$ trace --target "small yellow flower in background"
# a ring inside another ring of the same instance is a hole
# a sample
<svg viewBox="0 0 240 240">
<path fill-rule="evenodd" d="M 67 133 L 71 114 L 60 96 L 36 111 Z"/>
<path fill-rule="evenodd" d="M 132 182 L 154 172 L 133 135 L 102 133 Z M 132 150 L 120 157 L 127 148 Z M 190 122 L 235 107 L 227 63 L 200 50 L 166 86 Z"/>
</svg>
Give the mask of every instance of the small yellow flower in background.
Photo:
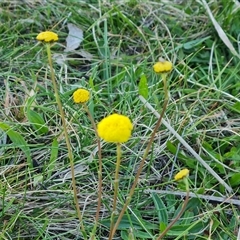
<svg viewBox="0 0 240 240">
<path fill-rule="evenodd" d="M 129 118 L 126 116 L 118 114 L 113 114 L 108 116 L 100 121 L 97 127 L 98 135 L 107 142 L 118 143 L 123 143 L 127 141 L 128 141 L 131 136 L 131 132 L 133 128 L 133 126 Z"/>
<path fill-rule="evenodd" d="M 189 170 L 188 169 L 184 169 L 180 171 L 175 175 L 174 179 L 177 181 L 182 179 L 188 176 L 189 174 Z"/>
<path fill-rule="evenodd" d="M 90 97 L 90 92 L 88 90 L 82 89 L 77 89 L 73 94 L 73 101 L 76 103 L 84 103 L 88 101 Z"/>
<path fill-rule="evenodd" d="M 163 60 L 161 60 L 153 65 L 153 69 L 155 73 L 163 73 L 170 72 L 172 70 L 173 66 L 171 62 Z"/>
<path fill-rule="evenodd" d="M 46 32 L 42 32 L 37 35 L 36 39 L 40 41 L 48 42 L 57 41 L 58 39 L 58 35 L 56 33 L 49 31 L 44 31 Z"/>
</svg>

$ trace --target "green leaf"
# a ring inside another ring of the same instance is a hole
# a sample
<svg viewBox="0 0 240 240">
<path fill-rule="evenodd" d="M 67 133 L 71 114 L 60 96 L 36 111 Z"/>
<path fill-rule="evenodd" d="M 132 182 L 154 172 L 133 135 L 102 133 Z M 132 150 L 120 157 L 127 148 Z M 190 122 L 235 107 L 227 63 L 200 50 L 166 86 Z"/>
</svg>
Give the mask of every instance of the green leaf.
<svg viewBox="0 0 240 240">
<path fill-rule="evenodd" d="M 0 212 L 0 218 L 4 217 L 5 215 L 5 211 L 6 213 L 9 209 L 11 211 L 12 208 L 13 210 L 14 202 L 16 199 L 17 198 L 12 197 L 14 198 L 10 198 L 8 201 L 4 201 L 2 207 L 2 208 Z"/>
<path fill-rule="evenodd" d="M 158 218 L 160 226 L 160 230 L 163 231 L 166 227 L 168 223 L 168 215 L 165 204 L 163 202 L 160 197 L 156 193 L 152 193 L 152 197 L 154 202 L 154 205 L 156 209 L 157 215 L 158 213 Z"/>
<path fill-rule="evenodd" d="M 138 220 L 135 216 L 131 215 L 130 216 L 124 215 L 120 222 L 119 227 L 118 225 L 118 230 L 124 230 L 128 229 L 132 227 L 136 230 L 139 229 L 137 230 L 143 229 L 142 225 L 144 225 L 145 228 L 149 230 L 158 230 L 158 226 L 155 224 L 151 223 L 148 221 L 141 219 L 140 220 L 142 222 L 139 222 L 139 217 L 138 216 Z M 105 226 L 110 227 L 110 219 L 105 219 L 101 221 L 101 224 Z M 117 219 L 117 217 L 116 216 L 114 219 L 115 223 Z"/>
<path fill-rule="evenodd" d="M 129 233 L 127 231 L 121 231 L 121 238 L 122 240 L 131 240 L 134 239 L 134 238 L 133 239 L 131 235 L 129 236 Z M 131 234 L 131 233 L 130 234 Z"/>
<path fill-rule="evenodd" d="M 95 91 L 94 84 L 93 77 L 90 77 L 89 80 L 89 87 L 94 91 Z"/>
<path fill-rule="evenodd" d="M 131 229 L 126 230 L 122 230 L 121 233 L 121 239 L 124 240 L 135 240 L 136 238 L 141 239 L 153 239 L 152 236 L 145 232 L 130 228 Z"/>
<path fill-rule="evenodd" d="M 208 224 L 207 222 L 205 223 L 201 221 L 197 220 L 199 221 L 192 222 L 191 224 L 183 225 L 184 224 L 179 225 L 175 225 L 168 231 L 167 235 L 170 236 L 180 236 L 182 234 L 186 235 L 189 234 L 195 234 L 200 232 L 204 230 Z M 179 239 L 184 239 L 182 238 L 181 238 Z"/>
<path fill-rule="evenodd" d="M 240 102 L 236 102 L 233 106 L 229 106 L 230 109 L 238 113 L 240 113 Z"/>
<path fill-rule="evenodd" d="M 27 162 L 30 169 L 33 169 L 33 166 L 30 154 L 30 148 L 29 148 L 27 143 L 23 137 L 17 132 L 13 130 L 12 130 L 10 126 L 2 122 L 0 122 L 0 127 L 9 137 L 15 146 L 19 148 L 23 151 L 27 158 Z"/>
<path fill-rule="evenodd" d="M 51 150 L 51 154 L 49 163 L 47 169 L 48 174 L 48 178 L 50 178 L 55 167 L 57 156 L 58 158 L 58 153 L 59 147 L 58 147 L 59 145 L 57 139 L 54 139 L 52 143 Z"/>
<path fill-rule="evenodd" d="M 139 91 L 139 95 L 143 96 L 146 100 L 148 97 L 148 86 L 147 79 L 145 74 L 142 74 L 140 78 L 139 87 L 138 85 Z"/>
<path fill-rule="evenodd" d="M 27 117 L 29 121 L 32 125 L 33 127 L 39 135 L 48 133 L 49 130 L 45 123 L 45 122 L 41 116 L 42 115 L 40 115 L 36 112 L 30 109 L 27 109 Z"/>
<path fill-rule="evenodd" d="M 237 186 L 239 186 L 240 184 L 240 173 L 235 173 L 231 176 L 230 181 L 230 183 L 232 187 Z"/>
<path fill-rule="evenodd" d="M 240 150 L 237 148 L 236 147 L 232 147 L 229 152 L 225 153 L 224 156 L 225 157 L 229 159 L 233 160 L 234 165 L 238 165 L 237 166 L 239 165 L 240 154 Z"/>
<path fill-rule="evenodd" d="M 185 43 L 183 44 L 183 48 L 186 49 L 191 49 L 196 46 L 200 44 L 208 39 L 209 39 L 209 37 L 205 37 L 205 38 L 193 40 Z"/>
<path fill-rule="evenodd" d="M 185 209 L 185 212 L 183 216 L 182 217 L 181 225 L 184 225 L 191 224 L 191 222 L 194 217 L 194 213 L 191 211 L 186 211 Z"/>
</svg>

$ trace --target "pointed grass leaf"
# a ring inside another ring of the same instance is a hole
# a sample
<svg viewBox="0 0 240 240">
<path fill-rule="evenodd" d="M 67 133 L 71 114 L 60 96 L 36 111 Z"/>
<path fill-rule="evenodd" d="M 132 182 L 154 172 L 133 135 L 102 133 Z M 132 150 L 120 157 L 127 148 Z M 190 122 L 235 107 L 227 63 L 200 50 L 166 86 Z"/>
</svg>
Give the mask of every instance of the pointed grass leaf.
<svg viewBox="0 0 240 240">
<path fill-rule="evenodd" d="M 139 95 L 143 96 L 146 100 L 148 97 L 148 86 L 147 79 L 145 74 L 142 74 L 140 78 L 140 80 L 138 88 Z"/>
<path fill-rule="evenodd" d="M 95 90 L 93 77 L 90 77 L 89 80 L 89 86 L 94 92 Z"/>
<path fill-rule="evenodd" d="M 198 39 L 187 42 L 183 44 L 183 48 L 186 49 L 191 49 L 207 40 L 208 39 L 211 37 L 206 37 L 204 38 Z"/>
<path fill-rule="evenodd" d="M 34 111 L 30 109 L 27 109 L 27 117 L 29 121 L 33 127 L 36 131 L 38 135 L 40 135 L 48 133 L 49 130 L 48 127 L 47 127 L 45 122 L 41 116 L 41 115 Z"/>
<path fill-rule="evenodd" d="M 158 215 L 158 219 L 160 226 L 160 231 L 163 231 L 166 227 L 168 223 L 168 215 L 165 204 L 163 202 L 160 197 L 155 193 L 153 193 L 151 194 L 154 202 L 154 205 L 156 209 L 156 211 Z"/>
<path fill-rule="evenodd" d="M 58 139 L 54 139 L 52 143 L 51 150 L 50 160 L 47 168 L 48 176 L 49 179 L 55 167 L 57 157 L 58 157 L 59 144 L 57 140 Z"/>
<path fill-rule="evenodd" d="M 10 126 L 2 122 L 0 122 L 0 127 L 8 136 L 16 147 L 20 148 L 24 153 L 26 155 L 27 159 L 28 166 L 29 166 L 32 170 L 33 166 L 30 154 L 30 148 L 29 148 L 27 143 L 23 137 L 22 135 L 21 135 L 17 132 L 13 130 L 12 130 Z"/>
<path fill-rule="evenodd" d="M 2 208 L 0 212 L 0 218 L 2 218 L 8 210 L 12 209 L 14 205 L 14 200 L 15 202 L 16 198 L 12 198 L 7 201 L 2 200 L 3 203 Z"/>
<path fill-rule="evenodd" d="M 230 109 L 237 113 L 240 113 L 240 102 L 235 103 L 233 106 L 228 106 Z"/>
</svg>

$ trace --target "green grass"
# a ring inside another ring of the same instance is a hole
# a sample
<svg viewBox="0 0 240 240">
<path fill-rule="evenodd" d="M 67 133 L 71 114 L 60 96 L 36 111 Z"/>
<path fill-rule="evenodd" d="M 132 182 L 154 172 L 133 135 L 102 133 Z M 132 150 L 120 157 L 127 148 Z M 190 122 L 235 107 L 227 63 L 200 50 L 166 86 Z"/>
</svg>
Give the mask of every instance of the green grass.
<svg viewBox="0 0 240 240">
<path fill-rule="evenodd" d="M 84 110 L 72 102 L 72 93 L 78 87 L 88 88 L 92 94 L 88 106 L 96 122 L 111 113 L 119 113 L 129 116 L 134 124 L 134 130 L 131 138 L 123 147 L 117 208 L 120 212 L 133 181 L 148 140 L 157 120 L 138 98 L 138 83 L 144 73 L 148 82 L 148 101 L 160 114 L 164 98 L 161 79 L 152 71 L 152 65 L 161 57 L 173 61 L 174 69 L 168 77 L 170 99 L 164 118 L 234 191 L 229 195 L 239 199 L 240 167 L 240 130 L 239 116 L 240 108 L 240 65 L 239 58 L 233 55 L 220 38 L 200 1 L 145 1 L 141 0 L 119 1 L 79 1 L 75 0 L 47 1 L 14 1 L 0 0 L 1 31 L 0 48 L 0 184 L 0 239 L 83 239 L 73 201 L 70 168 L 61 120 L 51 82 L 45 48 L 36 41 L 36 35 L 41 31 L 52 30 L 59 35 L 59 40 L 52 48 L 53 53 L 66 54 L 63 50 L 68 32 L 67 23 L 72 23 L 84 30 L 84 39 L 76 53 L 68 54 L 66 65 L 59 66 L 55 61 L 54 65 L 74 156 L 79 202 L 87 234 L 90 234 L 94 225 L 97 203 L 98 179 L 98 162 L 96 137 L 90 122 Z M 184 190 L 184 184 L 171 181 L 180 168 L 189 168 L 190 190 L 197 197 L 191 197 L 184 214 L 170 230 L 164 239 L 236 239 L 239 231 L 239 202 L 233 204 L 222 201 L 211 200 L 211 196 L 220 197 L 229 196 L 226 190 L 189 152 L 162 124 L 155 139 L 134 195 L 115 236 L 115 239 L 154 239 L 165 226 L 176 216 L 182 205 L 182 198 L 173 193 Z M 113 182 L 116 158 L 116 145 L 102 142 L 103 172 L 103 193 L 99 224 L 97 230 L 96 239 L 108 239 L 113 193 Z M 239 54 L 239 42 L 240 8 L 236 8 L 234 1 L 220 0 L 209 4 L 212 14 L 223 29 Z M 39 127 L 34 120 L 34 116 L 39 118 L 46 128 Z M 210 200 L 206 200 L 199 195 L 210 196 Z M 84 50 L 86 54 L 79 55 L 80 50 Z"/>
</svg>

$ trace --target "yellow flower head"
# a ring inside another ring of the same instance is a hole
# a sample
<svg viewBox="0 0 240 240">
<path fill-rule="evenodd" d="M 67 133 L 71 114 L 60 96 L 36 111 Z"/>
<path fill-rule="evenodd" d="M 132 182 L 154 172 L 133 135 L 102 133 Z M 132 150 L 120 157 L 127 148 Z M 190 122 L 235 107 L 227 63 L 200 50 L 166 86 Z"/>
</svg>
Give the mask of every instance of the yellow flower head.
<svg viewBox="0 0 240 240">
<path fill-rule="evenodd" d="M 162 59 L 163 60 L 161 60 L 153 65 L 153 69 L 155 73 L 163 73 L 170 72 L 172 70 L 173 66 L 171 62 L 167 61 L 166 61 Z"/>
<path fill-rule="evenodd" d="M 76 90 L 73 94 L 73 101 L 76 103 L 84 103 L 88 101 L 90 97 L 90 92 L 88 90 L 82 89 L 81 90 L 80 88 Z"/>
<path fill-rule="evenodd" d="M 129 118 L 126 116 L 118 114 L 112 114 L 103 119 L 99 122 L 97 127 L 98 135 L 107 142 L 118 143 L 123 143 L 129 140 L 133 126 Z"/>
<path fill-rule="evenodd" d="M 189 170 L 188 169 L 184 169 L 180 171 L 175 175 L 174 179 L 177 181 L 182 179 L 188 176 L 189 174 Z"/>
<path fill-rule="evenodd" d="M 42 32 L 37 35 L 36 39 L 40 41 L 48 42 L 57 41 L 58 39 L 58 35 L 56 33 L 49 31 L 44 31 L 46 32 Z"/>
</svg>

